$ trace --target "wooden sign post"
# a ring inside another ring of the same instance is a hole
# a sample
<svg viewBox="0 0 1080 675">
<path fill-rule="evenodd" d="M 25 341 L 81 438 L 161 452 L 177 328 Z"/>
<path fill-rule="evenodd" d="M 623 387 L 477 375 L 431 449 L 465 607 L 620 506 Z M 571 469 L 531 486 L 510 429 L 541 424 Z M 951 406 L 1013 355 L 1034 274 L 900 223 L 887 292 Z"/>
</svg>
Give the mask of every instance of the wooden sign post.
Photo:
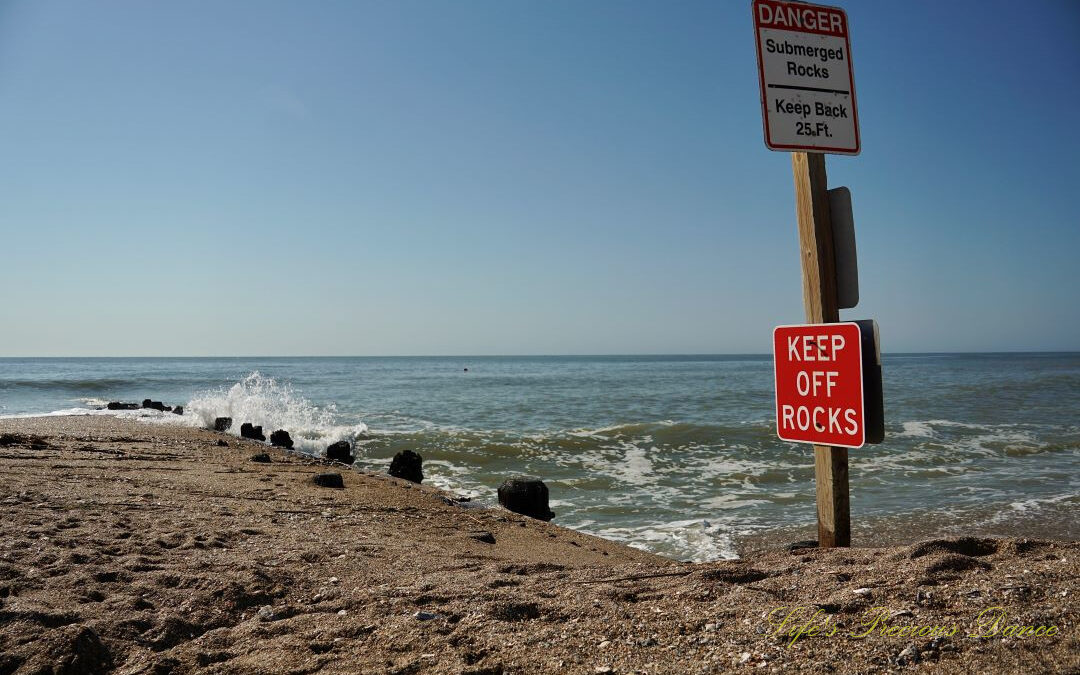
<svg viewBox="0 0 1080 675">
<path fill-rule="evenodd" d="M 839 321 L 833 238 L 824 154 L 794 151 L 791 155 L 795 187 L 805 315 L 807 323 L 834 323 Z M 814 445 L 816 493 L 819 547 L 850 547 L 850 514 L 848 476 L 848 449 L 841 447 Z"/>
<path fill-rule="evenodd" d="M 834 323 L 839 321 L 836 265 L 824 153 L 858 155 L 861 149 L 847 14 L 839 8 L 789 0 L 752 0 L 765 146 L 774 151 L 791 151 L 795 186 L 806 323 Z M 850 546 L 850 517 L 848 483 L 848 453 L 845 447 L 814 445 L 819 547 Z"/>
</svg>

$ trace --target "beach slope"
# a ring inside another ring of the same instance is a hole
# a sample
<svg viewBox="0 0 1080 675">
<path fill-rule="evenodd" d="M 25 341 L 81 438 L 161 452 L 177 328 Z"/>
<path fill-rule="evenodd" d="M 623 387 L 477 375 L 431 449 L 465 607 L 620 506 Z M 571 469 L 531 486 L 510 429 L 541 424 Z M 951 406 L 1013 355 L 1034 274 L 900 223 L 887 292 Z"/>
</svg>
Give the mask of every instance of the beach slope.
<svg viewBox="0 0 1080 675">
<path fill-rule="evenodd" d="M 841 549 L 781 548 L 741 560 L 689 565 L 497 509 L 465 508 L 440 490 L 328 464 L 215 432 L 102 417 L 46 417 L 0 421 L 0 675 L 52 673 L 542 673 L 877 672 L 888 670 L 951 672 L 1080 672 L 1077 598 L 1080 593 L 1080 543 L 968 538 L 917 542 L 902 547 Z M 312 477 L 327 470 L 342 473 L 344 489 L 318 487 Z M 270 464 L 250 460 L 261 451 L 271 454 Z"/>
</svg>

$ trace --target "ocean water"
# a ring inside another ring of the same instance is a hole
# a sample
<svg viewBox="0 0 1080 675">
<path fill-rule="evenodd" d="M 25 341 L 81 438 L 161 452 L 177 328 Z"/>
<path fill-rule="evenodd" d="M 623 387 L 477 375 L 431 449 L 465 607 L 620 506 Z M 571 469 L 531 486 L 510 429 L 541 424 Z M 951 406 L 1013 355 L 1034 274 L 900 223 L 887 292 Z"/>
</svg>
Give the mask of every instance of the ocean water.
<svg viewBox="0 0 1080 675">
<path fill-rule="evenodd" d="M 737 542 L 773 535 L 813 534 L 815 519 L 812 448 L 778 440 L 774 429 L 772 364 L 769 356 L 587 356 L 555 357 L 0 359 L 0 417 L 51 414 L 118 414 L 148 422 L 210 426 L 217 415 L 235 418 L 233 434 L 243 421 L 289 430 L 301 451 L 318 454 L 333 440 L 357 441 L 360 468 L 383 471 L 397 451 L 410 448 L 424 456 L 425 481 L 494 505 L 496 486 L 506 477 L 520 473 L 539 476 L 548 482 L 557 523 L 679 559 L 706 560 L 735 556 Z M 883 360 L 886 419 L 886 441 L 849 453 L 854 544 L 873 545 L 929 534 L 971 533 L 1080 539 L 1080 353 L 886 355 Z M 109 413 L 95 409 L 111 400 L 140 401 L 146 397 L 186 406 L 184 417 L 148 411 Z"/>
</svg>

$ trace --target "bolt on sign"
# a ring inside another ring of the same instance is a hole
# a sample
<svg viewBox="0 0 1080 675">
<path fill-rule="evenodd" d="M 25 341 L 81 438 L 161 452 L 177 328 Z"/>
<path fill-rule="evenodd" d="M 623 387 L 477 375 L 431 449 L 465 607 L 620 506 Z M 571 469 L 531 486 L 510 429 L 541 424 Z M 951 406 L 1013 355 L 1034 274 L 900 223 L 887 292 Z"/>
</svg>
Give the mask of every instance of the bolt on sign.
<svg viewBox="0 0 1080 675">
<path fill-rule="evenodd" d="M 882 441 L 883 435 L 883 411 L 881 406 L 880 363 L 875 345 L 876 333 L 874 321 L 781 326 L 773 329 L 777 432 L 782 440 L 852 448 Z"/>
<path fill-rule="evenodd" d="M 752 0 L 754 18 L 765 143 L 770 150 L 849 154 L 860 154 L 860 140 L 847 16 L 841 8 L 778 0 Z"/>
</svg>

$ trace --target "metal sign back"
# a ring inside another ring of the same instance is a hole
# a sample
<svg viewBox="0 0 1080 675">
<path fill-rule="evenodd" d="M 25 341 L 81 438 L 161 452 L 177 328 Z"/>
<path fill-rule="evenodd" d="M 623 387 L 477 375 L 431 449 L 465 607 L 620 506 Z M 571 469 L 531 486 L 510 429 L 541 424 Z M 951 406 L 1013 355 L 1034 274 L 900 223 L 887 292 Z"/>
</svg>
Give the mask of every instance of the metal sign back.
<svg viewBox="0 0 1080 675">
<path fill-rule="evenodd" d="M 838 306 L 839 309 L 848 309 L 856 307 L 859 301 L 859 283 L 855 229 L 850 191 L 846 186 L 828 190 L 832 225 Z"/>
</svg>

